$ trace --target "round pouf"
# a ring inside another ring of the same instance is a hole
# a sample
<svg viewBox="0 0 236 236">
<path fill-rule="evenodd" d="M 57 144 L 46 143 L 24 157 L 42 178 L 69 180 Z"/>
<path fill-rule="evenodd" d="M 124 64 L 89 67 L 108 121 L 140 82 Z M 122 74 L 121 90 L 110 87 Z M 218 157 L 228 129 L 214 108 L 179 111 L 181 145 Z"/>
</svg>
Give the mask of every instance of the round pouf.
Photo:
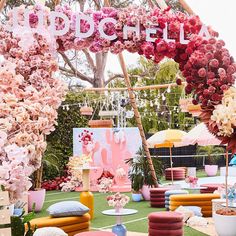
<svg viewBox="0 0 236 236">
<path fill-rule="evenodd" d="M 165 206 L 165 192 L 171 189 L 167 188 L 153 188 L 151 189 L 150 190 L 150 203 L 151 207 L 162 208 L 166 207 Z"/>
<path fill-rule="evenodd" d="M 186 194 L 190 193 L 186 190 L 169 190 L 165 192 L 165 207 L 168 211 L 169 209 L 169 205 L 170 205 L 169 203 L 170 199 L 169 199 L 171 195 L 177 195 Z"/>
<path fill-rule="evenodd" d="M 79 233 L 73 236 L 116 236 L 114 233 L 105 231 L 87 231 L 89 232 L 85 232 Z"/>
<path fill-rule="evenodd" d="M 185 169 L 181 168 L 169 168 L 165 169 L 165 176 L 166 180 L 171 180 L 171 172 L 173 172 L 173 180 L 181 180 L 185 179 Z"/>
<path fill-rule="evenodd" d="M 149 236 L 182 236 L 184 231 L 183 228 L 183 216 L 181 213 L 175 212 L 155 212 L 148 215 L 149 225 Z"/>
<path fill-rule="evenodd" d="M 201 189 L 200 192 L 203 193 L 214 193 L 214 191 L 218 190 L 219 187 L 223 187 L 223 184 L 203 184 L 199 186 L 204 187 L 206 187 L 206 189 Z"/>
</svg>

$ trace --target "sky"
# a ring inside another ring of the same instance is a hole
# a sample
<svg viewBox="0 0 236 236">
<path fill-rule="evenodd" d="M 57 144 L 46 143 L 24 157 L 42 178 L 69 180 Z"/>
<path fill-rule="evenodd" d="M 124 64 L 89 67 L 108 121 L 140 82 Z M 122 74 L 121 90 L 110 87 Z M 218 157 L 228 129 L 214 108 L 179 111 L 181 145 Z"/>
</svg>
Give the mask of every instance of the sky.
<svg viewBox="0 0 236 236">
<path fill-rule="evenodd" d="M 201 19 L 205 25 L 210 25 L 213 29 L 219 33 L 219 38 L 224 40 L 226 43 L 226 47 L 234 57 L 236 60 L 236 26 L 233 24 L 236 23 L 236 0 L 223 0 L 225 1 L 219 0 L 186 0 L 186 1 L 195 13 L 200 16 Z M 108 60 L 106 70 L 115 73 L 121 73 L 121 71 L 117 56 L 110 54 Z M 137 54 L 132 54 L 124 51 L 124 57 L 127 66 L 132 66 L 136 65 L 139 58 Z"/>
</svg>

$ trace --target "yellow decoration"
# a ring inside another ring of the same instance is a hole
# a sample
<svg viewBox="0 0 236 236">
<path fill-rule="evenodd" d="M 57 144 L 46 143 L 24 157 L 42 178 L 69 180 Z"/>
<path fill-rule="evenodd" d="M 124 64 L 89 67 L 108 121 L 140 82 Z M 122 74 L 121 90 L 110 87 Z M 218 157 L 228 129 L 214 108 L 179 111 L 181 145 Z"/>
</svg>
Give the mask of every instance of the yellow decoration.
<svg viewBox="0 0 236 236">
<path fill-rule="evenodd" d="M 92 193 L 88 191 L 84 191 L 86 192 L 81 192 L 80 197 L 80 202 L 86 206 L 90 209 L 89 213 L 91 217 L 92 220 L 94 217 L 94 197 Z"/>
</svg>

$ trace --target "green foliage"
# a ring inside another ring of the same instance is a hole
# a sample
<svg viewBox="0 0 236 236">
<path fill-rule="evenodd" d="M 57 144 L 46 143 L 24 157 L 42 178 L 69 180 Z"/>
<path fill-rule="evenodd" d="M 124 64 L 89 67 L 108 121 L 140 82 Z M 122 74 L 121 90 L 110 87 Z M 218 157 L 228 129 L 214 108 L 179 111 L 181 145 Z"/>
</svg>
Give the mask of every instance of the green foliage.
<svg viewBox="0 0 236 236">
<path fill-rule="evenodd" d="M 68 163 L 69 157 L 73 155 L 73 128 L 88 127 L 88 122 L 91 117 L 85 117 L 80 114 L 80 108 L 79 104 L 83 104 L 86 100 L 90 101 L 90 105 L 95 109 L 95 103 L 97 99 L 100 95 L 95 93 L 89 94 L 85 94 L 81 92 L 69 92 L 63 105 L 69 105 L 69 109 L 65 106 L 61 106 L 58 111 L 58 124 L 55 131 L 48 136 L 47 137 L 47 149 L 43 157 L 44 170 L 43 175 L 43 179 L 51 179 L 59 175 L 59 173 L 62 173 L 66 164 Z M 96 119 L 98 111 L 95 111 L 94 119 Z"/>
<path fill-rule="evenodd" d="M 126 163 L 130 165 L 131 169 L 130 174 L 129 172 L 129 177 L 131 181 L 132 189 L 136 192 L 137 192 L 141 189 L 143 185 L 154 186 L 155 184 L 152 177 L 151 172 L 148 161 L 144 154 L 142 150 L 140 150 L 137 154 L 136 158 L 131 158 L 126 160 Z M 156 158 L 152 158 L 153 165 L 156 175 L 158 179 L 163 175 L 163 167 L 161 161 Z"/>
<path fill-rule="evenodd" d="M 11 226 L 12 236 L 33 236 L 33 235 L 36 230 L 36 226 L 32 227 L 31 228 L 30 220 L 31 220 L 35 217 L 35 213 L 33 212 L 28 213 L 25 216 L 23 211 L 22 215 L 18 216 L 12 216 L 11 219 Z M 27 224 L 27 227 L 25 227 L 25 224 Z"/>
<path fill-rule="evenodd" d="M 183 93 L 183 87 L 179 86 L 181 87 L 176 87 L 160 89 L 146 90 L 138 91 L 136 94 L 136 98 L 141 116 L 144 129 L 146 133 L 155 133 L 156 131 L 163 130 L 169 128 L 187 130 L 195 123 L 193 117 L 187 113 L 180 112 L 179 107 L 179 100 Z M 171 60 L 164 59 L 161 63 L 157 64 L 150 60 L 141 57 L 138 66 L 129 70 L 130 77 L 132 84 L 132 86 L 136 87 L 153 85 L 162 84 L 166 84 L 175 82 L 177 74 L 179 77 L 181 75 L 178 64 Z M 124 87 L 124 80 L 118 79 L 109 86 L 116 87 Z M 136 126 L 136 122 L 134 118 L 128 121 L 128 126 Z"/>
<path fill-rule="evenodd" d="M 200 155 L 204 155 L 204 157 L 196 157 L 201 159 L 207 157 L 207 164 L 212 165 L 217 164 L 217 161 L 222 157 L 218 154 L 222 154 L 225 153 L 225 149 L 223 147 L 213 146 L 198 146 L 197 149 L 197 154 Z"/>
</svg>

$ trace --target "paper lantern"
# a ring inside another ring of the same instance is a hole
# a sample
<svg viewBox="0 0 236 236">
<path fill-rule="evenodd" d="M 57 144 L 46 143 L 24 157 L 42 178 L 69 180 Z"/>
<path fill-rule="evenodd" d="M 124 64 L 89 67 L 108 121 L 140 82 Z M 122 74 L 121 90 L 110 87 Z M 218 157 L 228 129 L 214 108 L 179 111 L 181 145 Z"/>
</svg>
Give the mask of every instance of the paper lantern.
<svg viewBox="0 0 236 236">
<path fill-rule="evenodd" d="M 90 116 L 93 114 L 93 108 L 91 107 L 84 106 L 80 108 L 80 111 L 81 115 Z"/>
<path fill-rule="evenodd" d="M 180 108 L 182 112 L 188 112 L 188 105 L 192 104 L 192 99 L 190 98 L 181 98 L 179 101 Z"/>
<path fill-rule="evenodd" d="M 113 126 L 113 121 L 111 120 L 90 120 L 88 124 L 91 128 L 112 128 Z"/>
<path fill-rule="evenodd" d="M 192 105 L 188 105 L 187 107 L 188 111 L 193 117 L 197 117 L 201 114 L 202 110 L 201 109 L 201 105 L 200 104 L 196 105 L 190 104 Z"/>
</svg>

